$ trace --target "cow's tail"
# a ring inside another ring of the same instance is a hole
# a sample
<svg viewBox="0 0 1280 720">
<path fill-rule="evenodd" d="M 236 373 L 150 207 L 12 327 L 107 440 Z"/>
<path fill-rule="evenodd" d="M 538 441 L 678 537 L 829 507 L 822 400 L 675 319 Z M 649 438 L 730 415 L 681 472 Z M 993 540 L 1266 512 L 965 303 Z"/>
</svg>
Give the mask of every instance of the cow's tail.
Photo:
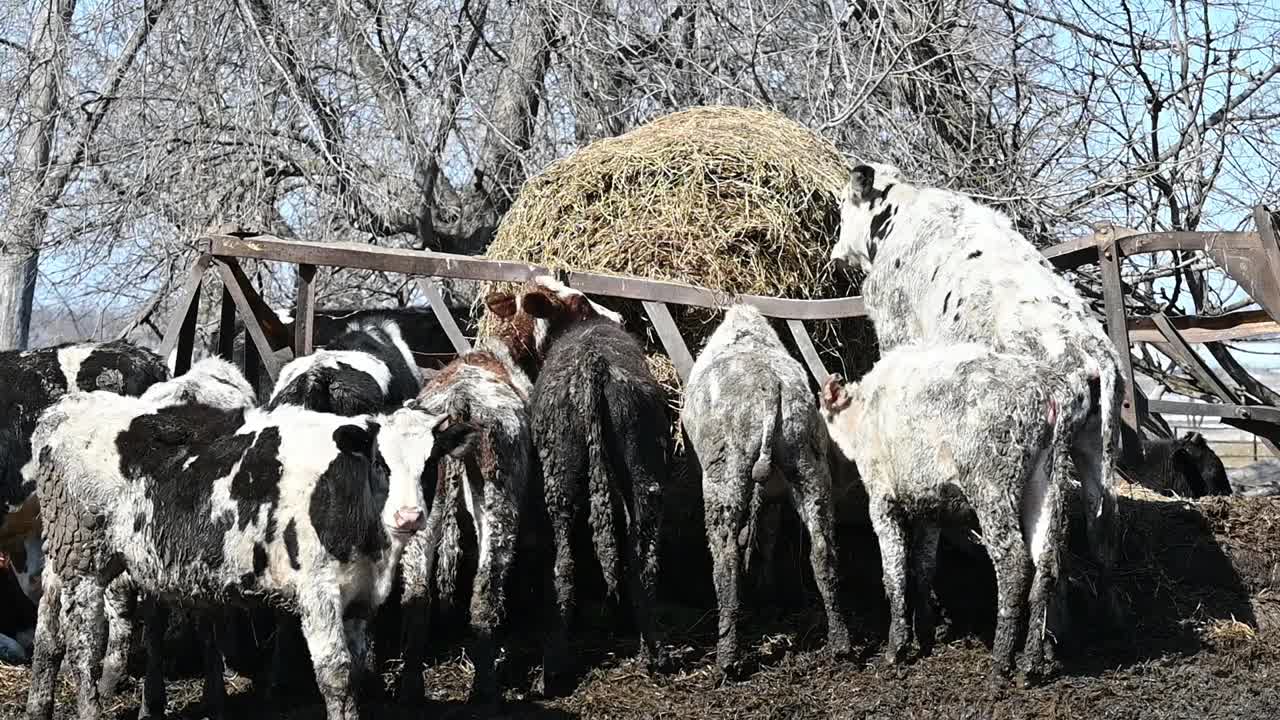
<svg viewBox="0 0 1280 720">
<path fill-rule="evenodd" d="M 1102 482 L 1107 493 L 1113 492 L 1116 467 L 1116 454 L 1121 438 L 1120 410 L 1123 399 L 1124 390 L 1118 379 L 1119 372 L 1115 363 L 1103 363 L 1100 367 L 1098 382 L 1099 386 L 1099 401 L 1102 465 Z"/>
<path fill-rule="evenodd" d="M 778 429 L 781 423 L 781 410 L 782 394 L 780 385 L 776 382 L 772 387 L 772 391 L 764 396 L 759 409 L 762 422 L 760 446 L 751 469 L 752 484 L 750 489 L 751 495 L 749 507 L 743 527 L 739 530 L 738 541 L 744 560 L 744 572 L 748 574 L 752 572 L 753 549 L 756 542 L 755 533 L 764 501 L 766 484 L 773 470 L 773 457 Z"/>
<path fill-rule="evenodd" d="M 757 483 L 765 483 L 771 474 L 773 463 L 773 455 L 778 427 L 781 423 L 781 388 L 776 381 L 772 387 L 772 392 L 765 395 L 761 406 L 762 430 L 760 448 L 752 467 L 752 479 Z"/>
<path fill-rule="evenodd" d="M 615 600 L 619 598 L 621 568 L 614 508 L 617 491 L 612 476 L 612 461 L 605 424 L 609 422 L 609 410 L 605 393 L 610 371 L 608 360 L 594 353 L 588 363 L 588 372 L 583 390 L 586 396 L 585 411 L 586 438 L 588 457 L 588 519 L 592 533 L 595 552 L 609 596 Z"/>
</svg>

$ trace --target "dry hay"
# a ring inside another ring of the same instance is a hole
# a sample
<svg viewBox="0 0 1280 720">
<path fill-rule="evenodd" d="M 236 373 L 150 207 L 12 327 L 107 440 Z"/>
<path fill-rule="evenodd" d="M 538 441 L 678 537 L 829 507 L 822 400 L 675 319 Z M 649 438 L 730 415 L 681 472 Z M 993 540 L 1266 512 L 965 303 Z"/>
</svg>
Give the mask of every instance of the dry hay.
<svg viewBox="0 0 1280 720">
<path fill-rule="evenodd" d="M 731 294 L 752 294 L 806 299 L 848 296 L 856 290 L 849 277 L 835 270 L 828 256 L 839 227 L 838 194 L 847 177 L 847 167 L 837 148 L 821 136 L 775 112 L 731 107 L 701 107 L 666 115 L 619 137 L 599 140 L 558 161 L 527 182 L 500 225 L 487 257 L 533 263 L 553 268 L 627 275 L 688 283 Z M 815 322 L 808 325 L 829 366 L 855 375 L 869 367 L 870 328 L 859 322 Z M 692 352 L 696 352 L 719 313 L 675 306 L 671 309 Z M 625 314 L 630 328 L 645 336 L 652 350 L 662 350 L 636 303 L 612 300 L 604 303 Z"/>
</svg>

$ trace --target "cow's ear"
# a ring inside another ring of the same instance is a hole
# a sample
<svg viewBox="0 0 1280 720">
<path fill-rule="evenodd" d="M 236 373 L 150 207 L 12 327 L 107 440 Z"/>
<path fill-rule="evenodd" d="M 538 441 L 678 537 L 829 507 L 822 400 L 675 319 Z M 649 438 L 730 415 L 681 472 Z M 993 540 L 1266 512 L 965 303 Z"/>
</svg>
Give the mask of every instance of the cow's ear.
<svg viewBox="0 0 1280 720">
<path fill-rule="evenodd" d="M 381 426 L 377 423 L 370 422 L 367 427 L 353 424 L 346 424 L 339 427 L 333 432 L 333 440 L 341 452 L 372 458 L 375 452 L 377 437 Z"/>
<path fill-rule="evenodd" d="M 520 300 L 520 308 L 533 317 L 542 318 L 549 318 L 556 312 L 556 300 L 549 296 L 545 291 L 533 290 L 524 294 Z"/>
<path fill-rule="evenodd" d="M 850 199 L 859 202 L 869 201 L 874 191 L 875 170 L 866 164 L 856 166 L 851 170 L 849 178 Z"/>
<path fill-rule="evenodd" d="M 467 454 L 475 440 L 478 431 L 476 427 L 470 423 L 460 422 L 446 416 L 433 429 L 433 444 L 432 455 L 438 458 L 447 455 L 454 457 L 461 457 Z"/>
<path fill-rule="evenodd" d="M 484 302 L 489 311 L 499 318 L 504 319 L 508 319 L 515 315 L 517 311 L 517 305 L 516 298 L 511 293 L 503 292 L 495 292 L 488 295 L 484 300 Z"/>
</svg>

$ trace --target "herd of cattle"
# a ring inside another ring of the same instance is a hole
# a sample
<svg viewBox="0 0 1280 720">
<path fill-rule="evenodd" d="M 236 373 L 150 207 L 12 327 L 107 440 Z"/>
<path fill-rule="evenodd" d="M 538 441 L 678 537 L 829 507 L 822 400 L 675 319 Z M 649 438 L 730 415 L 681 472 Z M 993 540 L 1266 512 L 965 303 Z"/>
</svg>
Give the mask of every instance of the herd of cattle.
<svg viewBox="0 0 1280 720">
<path fill-rule="evenodd" d="M 653 672 L 669 666 L 654 610 L 663 491 L 671 459 L 666 397 L 647 367 L 643 347 L 618 315 L 549 277 L 536 277 L 518 291 L 484 298 L 495 331 L 425 381 L 395 322 L 366 317 L 317 351 L 287 364 L 264 405 L 235 365 L 209 357 L 173 379 L 159 356 L 127 343 L 76 344 L 0 356 L 0 491 L 7 535 L 27 551 L 15 566 L 24 592 L 38 601 L 28 711 L 31 718 L 52 718 L 56 678 L 65 659 L 74 677 L 81 718 L 96 718 L 123 674 L 135 623 L 141 623 L 148 656 L 140 717 L 160 717 L 165 703 L 160 647 L 169 608 L 265 605 L 297 617 L 329 718 L 356 718 L 359 681 L 376 667 L 368 624 L 398 583 L 405 611 L 403 696 L 420 698 L 426 612 L 438 563 L 448 554 L 444 516 L 463 511 L 474 526 L 478 555 L 470 605 L 475 699 L 496 702 L 495 636 L 506 616 L 504 591 L 521 523 L 538 522 L 554 552 L 544 568 L 552 593 L 543 669 L 546 693 L 570 690 L 577 668 L 568 643 L 577 600 L 574 543 L 588 543 L 610 597 L 629 599 L 639 632 L 641 660 Z M 770 496 L 786 495 L 809 532 L 814 577 L 825 605 L 830 651 L 849 653 L 851 635 L 840 603 L 832 477 L 857 467 L 879 543 L 891 620 L 887 656 L 901 662 L 914 638 L 927 653 L 935 635 L 929 593 L 943 523 L 976 517 L 997 576 L 998 613 L 992 674 L 999 680 L 1012 674 L 1017 639 L 1024 636 L 1023 670 L 1042 675 L 1053 663 L 1049 607 L 1056 595 L 1067 491 L 1078 486 L 1106 598 L 1115 552 L 1113 475 L 1121 397 L 1117 352 L 1079 295 L 999 213 L 955 192 L 910 185 L 887 166 L 859 165 L 842 195 L 842 231 L 830 257 L 864 272 L 863 296 L 882 348 L 879 363 L 857 384 L 833 375 L 815 396 L 804 371 L 756 309 L 735 304 L 699 354 L 686 386 L 682 422 L 701 470 L 706 529 L 719 608 L 718 664 L 729 677 L 742 674 L 738 621 L 743 574 L 761 541 L 760 508 Z M 206 699 L 221 703 L 222 659 L 208 640 Z"/>
</svg>

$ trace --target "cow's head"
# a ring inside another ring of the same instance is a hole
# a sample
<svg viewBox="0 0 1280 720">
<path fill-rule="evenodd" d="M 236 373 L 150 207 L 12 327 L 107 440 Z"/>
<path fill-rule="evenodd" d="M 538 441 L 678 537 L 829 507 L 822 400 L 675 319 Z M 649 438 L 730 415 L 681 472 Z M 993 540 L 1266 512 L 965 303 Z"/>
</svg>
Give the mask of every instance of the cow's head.
<svg viewBox="0 0 1280 720">
<path fill-rule="evenodd" d="M 403 407 L 370 423 L 372 458 L 385 464 L 387 479 L 387 495 L 381 511 L 382 521 L 389 532 L 396 536 L 407 536 L 424 527 L 429 508 L 428 496 L 424 488 L 424 481 L 431 482 L 433 495 L 436 463 L 444 456 L 460 456 L 466 453 L 476 431 L 473 425 L 455 421 L 446 414 L 434 414 L 424 411 L 413 400 Z"/>
<path fill-rule="evenodd" d="M 892 227 L 898 207 L 890 195 L 896 186 L 905 185 L 898 170 L 892 166 L 873 163 L 854 166 L 840 197 L 841 215 L 840 237 L 831 254 L 831 259 L 868 272 L 876 257 L 878 243 L 886 237 Z"/>
<path fill-rule="evenodd" d="M 527 283 L 519 299 L 518 308 L 520 312 L 526 313 L 535 319 L 534 328 L 535 345 L 539 353 L 544 352 L 547 338 L 562 329 L 582 320 L 595 317 L 603 317 L 621 326 L 623 322 L 622 316 L 592 301 L 582 292 L 569 287 L 550 276 L 541 275 Z"/>
<path fill-rule="evenodd" d="M 1194 498 L 1209 495 L 1230 495 L 1232 491 L 1223 464 L 1218 456 L 1200 433 L 1190 432 L 1177 441 L 1172 456 L 1175 466 L 1184 476 Z"/>
<path fill-rule="evenodd" d="M 509 292 L 494 292 L 484 297 L 484 303 L 495 323 L 492 334 L 500 339 L 510 352 L 512 361 L 532 378 L 537 365 L 538 353 L 536 333 L 537 319 L 520 308 L 519 297 Z"/>
</svg>

